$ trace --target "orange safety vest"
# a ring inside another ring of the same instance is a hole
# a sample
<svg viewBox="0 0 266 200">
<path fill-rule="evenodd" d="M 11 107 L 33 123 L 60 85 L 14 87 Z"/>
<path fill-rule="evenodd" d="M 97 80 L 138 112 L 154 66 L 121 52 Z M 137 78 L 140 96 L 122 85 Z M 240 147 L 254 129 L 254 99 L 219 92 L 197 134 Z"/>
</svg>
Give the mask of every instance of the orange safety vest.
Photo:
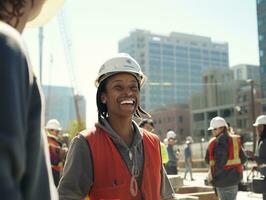
<svg viewBox="0 0 266 200">
<path fill-rule="evenodd" d="M 237 135 L 229 135 L 229 157 L 226 163 L 223 168 L 224 170 L 228 170 L 234 168 L 236 168 L 239 173 L 243 173 L 243 169 L 240 158 L 240 147 L 241 149 L 240 137 Z M 208 149 L 209 151 L 209 165 L 211 169 L 212 174 L 213 176 L 214 171 L 215 161 L 214 150 L 217 143 L 216 136 L 209 141 Z"/>
<path fill-rule="evenodd" d="M 61 147 L 59 142 L 53 137 L 48 136 L 48 141 L 50 154 L 51 160 L 52 159 L 54 159 L 58 160 L 58 164 L 57 165 L 53 165 L 52 162 L 53 164 L 52 160 L 51 161 L 51 166 L 53 170 L 58 171 L 63 171 L 63 165 L 60 165 L 60 161 L 59 150 Z"/>
<path fill-rule="evenodd" d="M 130 188 L 131 174 L 127 166 L 116 147 L 108 135 L 102 128 L 96 127 L 85 135 L 90 147 L 93 163 L 93 170 L 94 178 L 92 188 L 88 195 L 91 200 L 138 200 L 142 199 L 149 200 L 160 200 L 161 172 L 160 172 L 162 165 L 160 153 L 160 144 L 159 139 L 155 135 L 148 133 L 144 130 L 143 131 L 144 166 L 143 171 L 141 187 L 141 190 L 138 189 L 137 197 L 133 197 L 130 192 Z"/>
</svg>

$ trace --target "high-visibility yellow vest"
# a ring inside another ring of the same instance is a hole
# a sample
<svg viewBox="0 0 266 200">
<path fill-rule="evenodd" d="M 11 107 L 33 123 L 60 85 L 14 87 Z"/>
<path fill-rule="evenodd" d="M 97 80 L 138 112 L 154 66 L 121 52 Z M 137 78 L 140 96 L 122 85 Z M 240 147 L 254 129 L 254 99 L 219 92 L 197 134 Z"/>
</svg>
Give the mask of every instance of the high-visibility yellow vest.
<svg viewBox="0 0 266 200">
<path fill-rule="evenodd" d="M 168 156 L 167 149 L 164 143 L 160 142 L 160 146 L 162 159 L 162 163 L 164 164 L 168 162 L 169 160 Z"/>
<path fill-rule="evenodd" d="M 229 145 L 229 157 L 226 163 L 223 168 L 225 169 L 223 170 L 228 170 L 232 168 L 237 168 L 238 172 L 240 173 L 243 171 L 240 156 L 240 147 L 241 149 L 240 137 L 237 135 L 229 135 L 229 141 L 228 139 Z M 214 153 L 215 147 L 217 143 L 216 136 L 209 141 L 208 149 L 209 151 L 209 163 L 211 170 L 211 171 L 213 175 L 215 163 L 216 159 L 220 159 L 219 158 L 215 158 Z"/>
</svg>

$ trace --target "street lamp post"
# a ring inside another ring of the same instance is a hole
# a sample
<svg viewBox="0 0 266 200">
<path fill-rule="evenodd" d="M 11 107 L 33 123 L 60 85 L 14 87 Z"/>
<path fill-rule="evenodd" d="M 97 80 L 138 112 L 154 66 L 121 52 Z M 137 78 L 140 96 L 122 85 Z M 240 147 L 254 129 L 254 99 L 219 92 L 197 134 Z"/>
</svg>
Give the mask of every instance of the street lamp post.
<svg viewBox="0 0 266 200">
<path fill-rule="evenodd" d="M 248 83 L 250 84 L 250 92 L 251 104 L 250 108 L 251 114 L 251 118 L 253 124 L 255 121 L 255 110 L 254 95 L 254 80 L 250 79 L 248 79 L 247 82 Z M 254 126 L 252 126 L 253 128 L 252 127 L 253 137 L 253 152 L 255 152 L 256 144 L 256 131 Z"/>
<path fill-rule="evenodd" d="M 203 144 L 205 140 L 204 138 L 201 138 L 200 149 L 201 147 L 201 158 L 204 159 L 203 148 Z"/>
</svg>

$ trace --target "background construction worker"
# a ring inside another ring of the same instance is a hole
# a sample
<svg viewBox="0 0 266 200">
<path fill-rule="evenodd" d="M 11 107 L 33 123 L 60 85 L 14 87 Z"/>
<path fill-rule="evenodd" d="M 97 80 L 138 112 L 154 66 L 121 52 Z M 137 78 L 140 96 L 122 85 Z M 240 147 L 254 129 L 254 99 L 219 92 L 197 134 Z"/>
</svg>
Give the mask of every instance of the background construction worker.
<svg viewBox="0 0 266 200">
<path fill-rule="evenodd" d="M 192 154 L 191 145 L 192 141 L 191 140 L 187 140 L 186 142 L 186 146 L 184 150 L 184 161 L 185 167 L 184 178 L 185 180 L 188 172 L 190 175 L 190 180 L 192 181 L 196 180 L 193 178 L 192 165 L 193 161 L 192 160 Z"/>
<path fill-rule="evenodd" d="M 61 173 L 63 170 L 63 164 L 65 157 L 66 153 L 66 149 L 62 147 L 64 146 L 63 145 L 60 140 L 59 135 L 59 134 L 62 129 L 62 128 L 58 120 L 54 119 L 52 119 L 48 121 L 45 127 L 47 133 L 49 148 L 50 157 L 52 168 L 52 172 L 55 185 L 58 186 L 59 181 L 60 179 Z"/>
<path fill-rule="evenodd" d="M 0 0 L 0 89 L 1 93 L 0 106 L 0 200 L 44 200 L 57 199 L 56 189 L 54 186 L 51 174 L 50 163 L 48 157 L 48 148 L 47 139 L 43 130 L 42 117 L 42 99 L 40 93 L 38 82 L 32 68 L 26 46 L 21 35 L 26 25 L 31 22 L 37 25 L 40 20 L 49 19 L 56 9 L 56 6 L 59 1 L 51 0 Z"/>
<path fill-rule="evenodd" d="M 176 137 L 176 133 L 174 131 L 170 130 L 169 130 L 166 135 L 167 141 L 167 147 L 168 159 L 169 159 L 166 165 L 166 168 L 167 174 L 176 175 L 178 173 L 177 168 L 177 158 L 176 153 L 174 149 L 174 146 L 177 142 Z"/>
<path fill-rule="evenodd" d="M 154 133 L 154 124 L 152 119 L 144 119 L 139 123 L 139 127 L 143 128 L 152 133 Z M 168 155 L 167 151 L 166 146 L 163 142 L 160 142 L 161 151 L 162 161 L 164 166 L 166 166 L 166 162 L 167 163 L 169 159 L 168 160 Z"/>
<path fill-rule="evenodd" d="M 66 160 L 63 175 L 58 188 L 60 199 L 82 199 L 88 196 L 92 199 L 124 199 L 128 200 L 139 199 L 155 200 L 170 199 L 174 192 L 171 186 L 162 164 L 160 150 L 160 141 L 158 136 L 140 128 L 137 123 L 133 120 L 133 117 L 141 118 L 143 116 L 150 116 L 140 106 L 140 90 L 146 78 L 137 62 L 132 57 L 127 54 L 120 53 L 116 56 L 109 59 L 101 66 L 96 82 L 97 90 L 96 99 L 98 111 L 98 123 L 92 128 L 81 133 L 73 139 Z"/>
<path fill-rule="evenodd" d="M 242 149 L 241 144 L 240 137 L 237 135 L 232 135 L 228 133 L 228 125 L 225 120 L 221 117 L 217 116 L 210 121 L 210 127 L 207 129 L 212 131 L 213 137 L 209 142 L 209 143 L 205 158 L 207 164 L 209 164 L 209 168 L 208 181 L 215 187 L 220 200 L 235 200 L 237 195 L 238 189 L 238 185 L 242 179 L 243 165 L 247 159 Z"/>
<path fill-rule="evenodd" d="M 254 154 L 252 151 L 246 151 L 246 152 L 248 156 L 251 160 L 255 160 L 257 164 L 257 168 L 264 177 L 266 177 L 266 115 L 261 115 L 257 117 L 256 122 L 252 125 L 256 127 L 257 139 L 256 150 Z M 261 194 L 263 195 L 263 200 L 266 200 L 266 190 L 265 193 Z M 266 185 L 266 178 L 264 178 L 265 182 Z"/>
</svg>

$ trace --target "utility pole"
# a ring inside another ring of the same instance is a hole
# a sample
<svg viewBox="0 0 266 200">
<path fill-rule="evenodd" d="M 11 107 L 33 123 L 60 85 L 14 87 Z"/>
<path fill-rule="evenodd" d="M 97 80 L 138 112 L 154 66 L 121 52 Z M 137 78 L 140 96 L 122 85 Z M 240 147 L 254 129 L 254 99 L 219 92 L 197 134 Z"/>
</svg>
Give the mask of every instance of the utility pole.
<svg viewBox="0 0 266 200">
<path fill-rule="evenodd" d="M 248 79 L 247 82 L 248 83 L 250 84 L 250 90 L 251 106 L 251 115 L 252 125 L 255 121 L 255 108 L 254 93 L 254 80 L 250 79 Z M 254 126 L 252 126 L 253 128 L 253 152 L 255 152 L 256 144 L 256 131 Z"/>
<path fill-rule="evenodd" d="M 39 75 L 40 83 L 42 86 L 42 76 L 43 60 L 43 28 L 42 26 L 38 28 L 39 32 Z"/>
</svg>

